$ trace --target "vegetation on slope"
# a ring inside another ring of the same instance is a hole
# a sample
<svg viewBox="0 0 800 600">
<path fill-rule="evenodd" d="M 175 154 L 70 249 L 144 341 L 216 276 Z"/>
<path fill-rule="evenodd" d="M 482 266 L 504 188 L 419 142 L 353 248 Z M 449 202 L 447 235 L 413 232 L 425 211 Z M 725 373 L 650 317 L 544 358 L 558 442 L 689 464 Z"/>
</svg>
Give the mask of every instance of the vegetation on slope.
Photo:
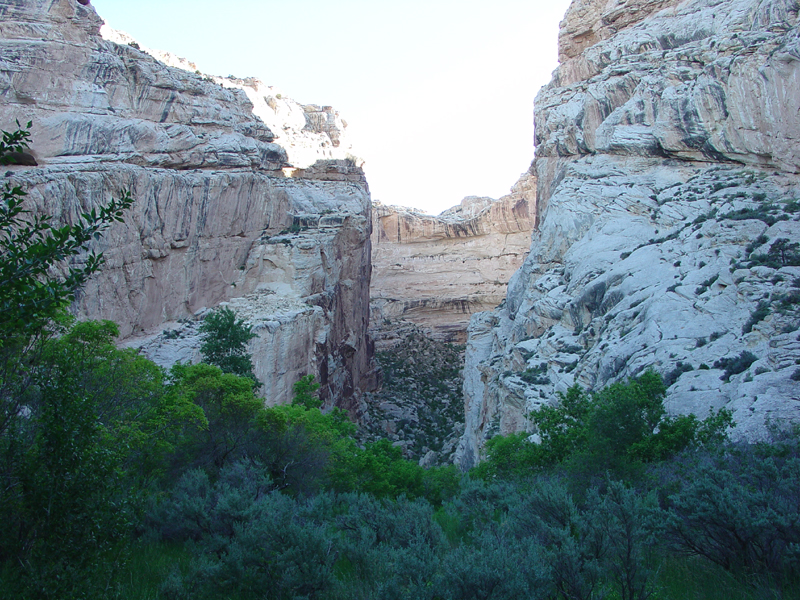
<svg viewBox="0 0 800 600">
<path fill-rule="evenodd" d="M 377 353 L 377 361 L 380 366 L 383 378 L 381 389 L 367 397 L 367 411 L 358 437 L 365 442 L 388 439 L 401 448 L 404 457 L 428 465 L 452 464 L 452 458 L 463 429 L 463 379 L 461 371 L 464 364 L 464 347 L 431 339 L 421 328 L 412 325 L 402 335 L 401 341 L 389 350 Z"/>
<path fill-rule="evenodd" d="M 577 598 L 797 598 L 800 549 L 800 432 L 775 432 L 773 443 L 733 444 L 724 439 L 731 418 L 722 411 L 704 419 L 664 416 L 662 378 L 650 373 L 591 395 L 574 387 L 555 404 L 532 415 L 541 444 L 520 435 L 491 439 L 485 463 L 462 477 L 451 467 L 426 469 L 402 458 L 401 450 L 386 440 L 357 444 L 354 426 L 340 410 L 320 411 L 313 377 L 299 380 L 292 405 L 265 408 L 253 392 L 253 380 L 209 364 L 177 365 L 167 373 L 134 352 L 115 348 L 116 325 L 109 322 L 73 323 L 64 308 L 78 286 L 67 276 L 54 276 L 61 260 L 75 258 L 85 245 L 68 231 L 64 242 L 52 241 L 58 229 L 41 228 L 38 243 L 0 251 L 2 269 L 29 264 L 39 257 L 47 267 L 2 294 L 17 311 L 0 314 L 0 598 L 62 599 L 81 598 L 194 599 L 305 598 L 458 599 Z M 116 211 L 89 214 L 85 221 L 100 226 L 119 217 Z M 6 239 L 28 225 L 14 216 L 3 222 Z M 11 188 L 1 208 L 7 212 L 21 196 Z M 42 254 L 42 249 L 54 246 L 62 252 Z M 233 318 L 231 327 L 247 327 Z"/>
</svg>

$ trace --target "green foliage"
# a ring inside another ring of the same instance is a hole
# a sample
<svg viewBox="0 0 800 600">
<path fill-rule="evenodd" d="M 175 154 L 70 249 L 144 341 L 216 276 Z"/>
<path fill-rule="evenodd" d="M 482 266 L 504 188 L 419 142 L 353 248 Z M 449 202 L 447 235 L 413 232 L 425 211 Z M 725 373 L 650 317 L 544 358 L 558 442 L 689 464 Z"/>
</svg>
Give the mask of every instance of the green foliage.
<svg viewBox="0 0 800 600">
<path fill-rule="evenodd" d="M 756 309 L 751 314 L 747 322 L 742 326 L 742 334 L 750 333 L 754 325 L 765 319 L 769 315 L 770 311 L 769 302 L 762 301 L 758 303 Z"/>
<path fill-rule="evenodd" d="M 792 242 L 787 238 L 778 238 L 771 245 L 766 254 L 755 254 L 748 257 L 754 265 L 763 265 L 778 269 L 785 266 L 800 266 L 800 251 L 797 250 L 800 248 L 800 243 L 796 242 Z"/>
<path fill-rule="evenodd" d="M 204 361 L 209 364 L 217 366 L 224 372 L 249 378 L 260 386 L 253 372 L 252 356 L 247 353 L 247 343 L 258 336 L 243 319 L 237 319 L 236 313 L 228 307 L 222 307 L 215 310 L 205 317 L 200 329 L 203 339 L 200 349 Z"/>
<path fill-rule="evenodd" d="M 117 350 L 112 341 L 118 330 L 113 322 L 80 322 L 60 337 L 44 343 L 22 402 L 26 411 L 10 421 L 0 441 L 0 475 L 4 492 L 0 496 L 0 564 L 10 571 L 11 590 L 43 598 L 100 597 L 115 577 L 137 511 L 144 474 L 137 459 L 151 442 L 132 433 L 145 434 L 138 424 L 158 409 L 162 398 L 161 369 L 132 351 Z"/>
<path fill-rule="evenodd" d="M 721 453 L 690 456 L 673 467 L 678 490 L 668 498 L 669 514 L 668 527 L 671 542 L 681 551 L 704 557 L 731 572 L 764 578 L 783 584 L 793 585 L 800 565 L 800 528 L 796 522 L 800 503 L 800 447 L 796 430 L 771 444 L 731 446 Z"/>
<path fill-rule="evenodd" d="M 18 130 L 11 132 L 2 131 L 2 140 L 0 140 L 0 165 L 14 164 L 14 159 L 13 154 L 21 152 L 28 148 L 28 142 L 30 139 L 30 134 L 29 130 L 32 126 L 32 122 L 29 121 L 23 129 L 18 120 L 16 122 Z"/>
<path fill-rule="evenodd" d="M 537 366 L 527 368 L 520 376 L 526 383 L 538 385 L 544 385 L 550 383 L 550 381 L 546 374 L 547 374 L 547 363 L 544 362 Z"/>
<path fill-rule="evenodd" d="M 662 520 L 655 494 L 641 495 L 617 482 L 610 482 L 606 493 L 602 495 L 596 490 L 591 492 L 589 516 L 600 534 L 606 541 L 603 564 L 622 600 L 646 600 L 653 595 L 653 580 L 657 570 L 653 558 L 653 548 L 661 531 Z"/>
<path fill-rule="evenodd" d="M 53 271 L 67 260 L 83 252 L 91 240 L 95 239 L 114 222 L 121 222 L 124 211 L 134 202 L 129 193 L 123 193 L 120 200 L 111 200 L 107 205 L 80 215 L 77 224 L 58 227 L 52 225 L 48 216 L 33 215 L 22 207 L 26 193 L 19 187 L 5 186 L 0 203 L 0 330 L 3 340 L 3 347 L 8 347 L 11 343 L 24 344 L 35 335 L 75 298 L 75 293 L 103 263 L 103 253 L 89 252 L 81 261 L 81 266 L 69 266 L 63 276 L 52 276 Z"/>
<path fill-rule="evenodd" d="M 314 596 L 332 585 L 336 553 L 326 527 L 317 521 L 305 505 L 271 490 L 271 481 L 265 468 L 253 463 L 237 462 L 225 467 L 216 482 L 212 482 L 203 470 L 188 471 L 181 479 L 169 499 L 160 506 L 152 522 L 166 538 L 177 540 L 193 540 L 196 554 L 186 575 L 173 574 L 162 587 L 162 594 L 171 598 L 289 598 Z"/>
<path fill-rule="evenodd" d="M 87 250 L 90 242 L 121 217 L 134 200 L 128 195 L 82 214 L 74 225 L 54 226 L 47 215 L 34 215 L 23 207 L 25 193 L 20 187 L 5 186 L 0 204 L 0 568 L 3 595 L 7 597 L 74 598 L 104 597 L 115 578 L 136 515 L 142 472 L 134 467 L 133 456 L 142 447 L 130 435 L 139 419 L 151 413 L 161 400 L 161 369 L 128 351 L 118 351 L 113 343 L 117 328 L 111 322 L 73 324 L 63 311 L 83 283 L 103 264 L 102 254 Z M 28 131 L 4 132 L 0 150 L 0 162 L 7 162 L 27 145 Z"/>
<path fill-rule="evenodd" d="M 123 213 L 134 201 L 126 192 L 120 200 L 113 200 L 107 205 L 82 214 L 75 225 L 53 226 L 49 216 L 32 214 L 22 206 L 26 193 L 19 187 L 5 185 L 0 202 L 0 436 L 10 426 L 23 408 L 23 394 L 32 384 L 33 369 L 44 342 L 53 334 L 63 330 L 64 309 L 74 298 L 76 291 L 103 263 L 102 253 L 91 252 L 81 257 L 80 266 L 65 266 L 66 262 L 73 261 L 113 222 L 121 221 Z M 0 162 L 10 154 L 26 147 L 29 133 L 21 129 L 13 133 L 3 132 L 3 139 L 0 143 Z"/>
<path fill-rule="evenodd" d="M 732 421 L 727 410 L 712 414 L 702 421 L 693 416 L 666 417 L 663 405 L 665 387 L 661 377 L 652 371 L 623 383 L 615 383 L 591 395 L 576 386 L 559 395 L 559 404 L 541 406 L 530 417 L 541 443 L 529 441 L 530 434 L 513 434 L 509 436 L 497 436 L 488 441 L 486 447 L 487 458 L 473 472 L 479 478 L 517 478 L 560 465 L 578 478 L 585 477 L 592 478 L 607 471 L 622 478 L 635 477 L 643 464 L 665 459 L 694 443 L 710 443 L 722 437 Z"/>
<path fill-rule="evenodd" d="M 322 403 L 317 394 L 320 385 L 314 381 L 314 375 L 307 375 L 300 378 L 293 386 L 294 397 L 292 403 L 298 405 L 308 408 L 320 408 Z"/>
<path fill-rule="evenodd" d="M 781 208 L 774 204 L 765 204 L 754 208 L 743 208 L 720 215 L 719 219 L 738 220 L 761 220 L 769 226 L 773 226 L 776 222 L 790 219 L 787 214 L 777 214 L 781 212 Z"/>
<path fill-rule="evenodd" d="M 225 373 L 216 366 L 201 363 L 196 365 L 175 365 L 170 372 L 171 383 L 169 392 L 177 403 L 192 403 L 202 411 L 202 417 L 193 421 L 183 432 L 179 450 L 183 465 L 202 466 L 213 471 L 219 470 L 227 463 L 238 458 L 247 451 L 254 442 L 257 418 L 263 407 L 262 401 L 254 395 L 252 380 L 229 373 Z"/>
<path fill-rule="evenodd" d="M 689 372 L 693 370 L 692 365 L 678 361 L 676 364 L 674 369 L 667 373 L 664 377 L 664 387 L 668 388 L 677 381 L 680 376 L 685 372 Z M 698 342 L 698 347 L 705 344 L 705 338 L 699 338 L 704 341 L 701 343 Z"/>
<path fill-rule="evenodd" d="M 487 441 L 485 446 L 487 458 L 471 471 L 472 476 L 485 480 L 496 479 L 515 479 L 528 476 L 533 468 L 546 462 L 544 456 L 545 451 L 541 444 L 531 443 L 528 439 L 531 435 L 520 431 L 505 436 L 499 435 L 493 437 Z"/>
</svg>

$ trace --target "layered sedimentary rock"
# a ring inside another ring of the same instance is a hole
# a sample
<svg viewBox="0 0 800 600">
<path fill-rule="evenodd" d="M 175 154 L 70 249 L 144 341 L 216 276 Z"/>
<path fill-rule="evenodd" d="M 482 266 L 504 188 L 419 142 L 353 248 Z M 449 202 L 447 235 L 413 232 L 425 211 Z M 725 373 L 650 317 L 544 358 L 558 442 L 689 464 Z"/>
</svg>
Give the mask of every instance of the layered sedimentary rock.
<svg viewBox="0 0 800 600">
<path fill-rule="evenodd" d="M 470 324 L 465 373 L 466 431 L 457 456 L 462 467 L 474 464 L 486 439 L 495 433 L 532 429 L 526 415 L 574 383 L 593 390 L 651 368 L 667 376 L 667 410 L 704 417 L 710 409 L 730 408 L 737 425 L 732 435 L 753 438 L 764 436 L 769 425 L 800 419 L 800 204 L 800 33 L 797 0 L 574 0 L 562 25 L 560 44 L 561 65 L 535 102 L 538 225 L 528 259 L 510 282 L 506 304 L 495 311 L 474 316 Z"/>
<path fill-rule="evenodd" d="M 370 270 L 370 197 L 363 173 L 349 154 L 343 123 L 334 109 L 294 103 L 255 80 L 221 79 L 167 66 L 134 46 L 105 41 L 98 32 L 102 22 L 92 8 L 71 0 L 0 0 L 0 117 L 5 130 L 13 129 L 15 121 L 33 121 L 31 146 L 39 167 L 9 167 L 5 180 L 26 188 L 31 206 L 65 223 L 127 189 L 136 200 L 124 223 L 112 226 L 96 244 L 106 257 L 105 267 L 87 284 L 73 308 L 80 317 L 112 319 L 119 324 L 125 344 L 141 346 L 164 364 L 194 356 L 197 318 L 211 308 L 227 301 L 249 320 L 259 337 L 250 347 L 267 402 L 289 401 L 293 382 L 308 372 L 317 375 L 325 401 L 353 410 L 360 392 L 371 386 L 371 349 L 367 335 Z"/>
<path fill-rule="evenodd" d="M 499 199 L 467 197 L 459 205 L 436 216 L 427 215 L 413 209 L 376 203 L 373 208 L 371 318 L 379 346 L 395 342 L 399 321 L 407 321 L 426 328 L 438 340 L 464 342 L 470 314 L 495 308 L 503 299 L 509 278 L 520 267 L 529 248 L 534 216 L 532 210 L 535 191 L 534 178 L 524 173 L 509 195 Z"/>
</svg>

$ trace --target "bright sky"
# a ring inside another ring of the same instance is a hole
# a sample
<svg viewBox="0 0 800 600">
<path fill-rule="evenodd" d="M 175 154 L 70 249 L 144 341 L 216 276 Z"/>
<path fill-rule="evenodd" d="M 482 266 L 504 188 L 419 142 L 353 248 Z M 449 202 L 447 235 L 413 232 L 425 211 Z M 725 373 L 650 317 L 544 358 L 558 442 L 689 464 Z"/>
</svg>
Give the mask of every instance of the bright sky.
<svg viewBox="0 0 800 600">
<path fill-rule="evenodd" d="M 499 197 L 505 194 L 533 159 L 533 99 L 557 65 L 557 29 L 570 0 L 308 0 L 91 0 L 94 7 L 110 26 L 126 32 L 148 47 L 169 51 L 197 63 L 201 71 L 217 75 L 254 76 L 299 102 L 333 106 L 347 122 L 355 153 L 363 158 L 373 198 L 384 203 L 418 207 L 434 214 L 455 205 L 466 195 Z"/>
</svg>

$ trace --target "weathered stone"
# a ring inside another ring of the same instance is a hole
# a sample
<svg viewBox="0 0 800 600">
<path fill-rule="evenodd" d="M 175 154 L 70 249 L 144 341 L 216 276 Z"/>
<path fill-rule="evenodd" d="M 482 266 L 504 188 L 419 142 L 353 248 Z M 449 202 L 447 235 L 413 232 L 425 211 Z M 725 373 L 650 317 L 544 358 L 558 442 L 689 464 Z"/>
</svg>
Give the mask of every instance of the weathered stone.
<svg viewBox="0 0 800 600">
<path fill-rule="evenodd" d="M 371 293 L 371 325 L 379 340 L 395 340 L 396 336 L 386 336 L 381 332 L 397 330 L 399 320 L 406 320 L 429 329 L 437 339 L 464 343 L 469 316 L 475 312 L 492 309 L 502 301 L 508 280 L 521 264 L 529 248 L 534 216 L 531 211 L 535 194 L 535 183 L 530 175 L 524 174 L 509 194 L 498 200 L 474 197 L 465 198 L 460 205 L 435 216 L 427 215 L 413 209 L 375 204 L 373 208 L 373 275 Z"/>
<path fill-rule="evenodd" d="M 457 457 L 464 468 L 478 461 L 485 440 L 495 432 L 532 431 L 526 415 L 574 383 L 593 390 L 651 368 L 675 378 L 666 399 L 669 412 L 706 415 L 710 409 L 729 408 L 737 424 L 734 437 L 764 437 L 769 422 L 800 421 L 800 386 L 797 382 L 800 353 L 800 255 L 780 255 L 772 245 L 783 239 L 800 242 L 800 153 L 800 33 L 797 0 L 665 0 L 575 0 L 561 28 L 561 65 L 535 102 L 538 227 L 526 262 L 510 281 L 505 306 L 473 317 L 470 324 L 465 373 L 466 430 Z M 742 373 L 725 373 L 724 361 L 748 351 L 757 359 Z M 543 361 L 548 369 L 540 384 L 525 384 L 518 373 Z"/>
<path fill-rule="evenodd" d="M 257 375 L 265 384 L 261 390 L 270 404 L 291 400 L 291 385 L 304 373 L 317 375 L 324 400 L 355 412 L 360 394 L 373 386 L 372 349 L 367 335 L 370 270 L 370 198 L 364 175 L 350 154 L 342 123 L 334 109 L 304 106 L 274 93 L 258 81 L 210 77 L 190 71 L 192 63 L 160 54 L 184 69 L 168 67 L 137 47 L 104 40 L 99 33 L 101 22 L 94 9 L 71 0 L 0 0 L 0 116 L 5 130 L 32 120 L 32 145 L 39 167 L 9 167 L 10 181 L 27 189 L 31 205 L 65 223 L 127 189 L 136 199 L 123 224 L 113 226 L 95 245 L 106 257 L 106 266 L 85 287 L 73 308 L 80 317 L 112 319 L 119 323 L 124 344 L 142 347 L 162 364 L 197 359 L 196 317 L 226 301 L 253 325 L 259 337 L 250 344 Z"/>
</svg>

